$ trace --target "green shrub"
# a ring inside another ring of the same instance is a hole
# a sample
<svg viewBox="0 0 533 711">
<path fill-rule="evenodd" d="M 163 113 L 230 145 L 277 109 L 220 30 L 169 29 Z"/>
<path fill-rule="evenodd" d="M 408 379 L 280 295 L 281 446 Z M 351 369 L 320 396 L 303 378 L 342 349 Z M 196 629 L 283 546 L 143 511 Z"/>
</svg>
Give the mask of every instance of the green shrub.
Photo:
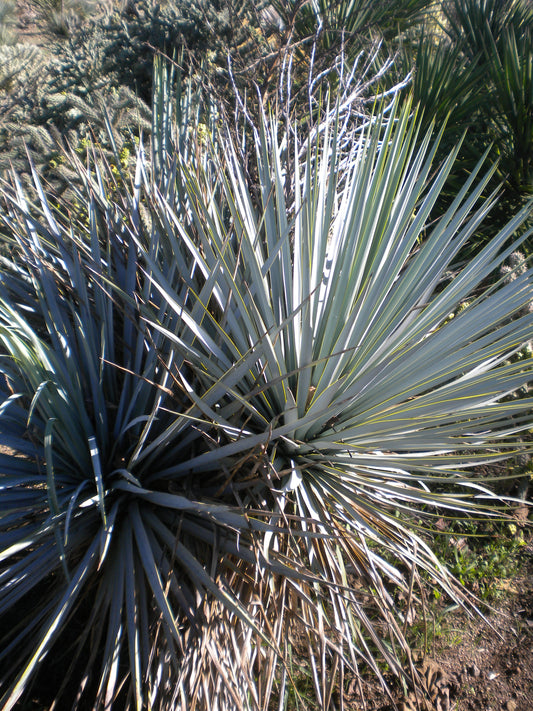
<svg viewBox="0 0 533 711">
<path fill-rule="evenodd" d="M 446 533 L 436 537 L 435 546 L 441 557 L 455 577 L 484 600 L 494 600 L 501 596 L 502 590 L 498 583 L 517 574 L 524 559 L 520 554 L 526 543 L 522 530 L 514 523 L 493 523 L 485 521 L 460 521 L 451 522 Z"/>
<path fill-rule="evenodd" d="M 245 64 L 272 52 L 269 40 L 271 30 L 262 27 L 261 10 L 264 3 L 245 2 L 236 13 L 224 0 L 214 3 L 201 1 L 156 3 L 150 0 L 114 5 L 105 13 L 95 11 L 69 30 L 67 39 L 51 41 L 45 52 L 31 46 L 3 51 L 10 56 L 0 72 L 0 170 L 4 173 L 13 164 L 20 175 L 27 174 L 27 148 L 41 173 L 56 189 L 64 190 L 75 177 L 57 158 L 65 144 L 75 148 L 91 134 L 105 152 L 110 149 L 106 127 L 105 107 L 116 132 L 116 141 L 131 143 L 132 135 L 148 134 L 150 129 L 149 109 L 152 93 L 152 76 L 154 55 L 167 52 L 180 62 L 183 76 L 194 75 L 208 95 L 218 94 L 231 106 L 235 98 L 228 71 L 228 52 L 232 56 L 236 86 L 253 86 L 256 79 L 260 84 L 264 70 L 244 71 Z M 39 71 L 39 81 L 30 80 L 30 71 Z M 44 10 L 60 3 L 46 0 Z"/>
<path fill-rule="evenodd" d="M 0 49 L 0 57 L 6 57 L 0 76 L 0 82 L 7 90 L 0 94 L 0 142 L 2 149 L 0 156 L 0 171 L 4 173 L 14 167 L 25 183 L 29 181 L 28 152 L 41 175 L 57 192 L 62 192 L 77 180 L 77 175 L 62 157 L 65 147 L 79 150 L 90 138 L 111 161 L 113 150 L 109 135 L 109 126 L 113 128 L 113 140 L 121 151 L 125 145 L 129 145 L 143 133 L 148 137 L 151 130 L 151 115 L 149 107 L 125 86 L 107 86 L 103 80 L 91 85 L 78 75 L 79 83 L 74 82 L 66 70 L 69 66 L 59 58 L 47 62 L 47 70 L 43 71 L 44 52 L 33 45 L 14 45 Z"/>
<path fill-rule="evenodd" d="M 383 664 L 400 676 L 407 651 L 402 613 L 390 592 L 399 588 L 407 596 L 416 569 L 424 571 L 454 599 L 467 605 L 468 597 L 417 532 L 419 517 L 492 513 L 496 498 L 476 473 L 475 464 L 516 454 L 518 434 L 530 427 L 531 398 L 506 398 L 531 378 L 531 361 L 509 361 L 531 336 L 533 313 L 518 315 L 532 298 L 532 269 L 484 286 L 525 238 L 513 238 L 529 211 L 518 213 L 470 263 L 453 269 L 455 257 L 490 211 L 489 201 L 474 209 L 493 171 L 483 175 L 479 166 L 438 222 L 427 221 L 458 152 L 433 174 L 434 146 L 428 133 L 419 144 L 411 107 L 394 104 L 361 127 L 345 119 L 346 106 L 324 111 L 323 124 L 302 135 L 266 116 L 256 133 L 257 185 L 248 185 L 241 155 L 224 124 L 212 131 L 167 98 L 168 83 L 160 67 L 154 104 L 153 155 L 139 147 L 134 177 L 119 179 L 108 165 L 68 156 L 79 177 L 75 201 L 48 198 L 36 173 L 31 201 L 17 184 L 2 187 L 4 254 L 0 276 L 0 433 L 5 450 L 0 453 L 0 662 L 4 670 L 2 707 L 9 711 L 36 686 L 43 706 L 110 708 L 266 708 L 271 698 L 282 705 L 290 685 L 291 627 L 297 620 L 307 645 L 315 699 L 325 709 L 343 669 L 355 674 L 363 662 L 379 676 Z M 180 124 L 171 132 L 172 110 Z"/>
<path fill-rule="evenodd" d="M 129 87 L 148 103 L 151 98 L 153 58 L 155 54 L 162 53 L 171 57 L 180 57 L 187 51 L 181 66 L 184 75 L 192 75 L 201 69 L 202 79 L 218 87 L 222 97 L 230 85 L 228 74 L 228 54 L 232 56 L 237 71 L 244 68 L 242 57 L 246 57 L 250 64 L 273 49 L 268 45 L 268 30 L 261 22 L 261 11 L 267 3 L 263 0 L 259 3 L 248 0 L 236 6 L 226 0 L 188 0 L 184 2 L 155 2 L 151 0 L 140 0 L 134 3 L 129 3 L 104 17 L 86 25 L 72 38 L 71 45 L 79 50 L 88 37 L 102 55 L 101 76 L 112 82 Z M 260 70 L 253 71 L 254 78 L 260 79 Z M 250 87 L 249 77 L 245 77 Z"/>
</svg>

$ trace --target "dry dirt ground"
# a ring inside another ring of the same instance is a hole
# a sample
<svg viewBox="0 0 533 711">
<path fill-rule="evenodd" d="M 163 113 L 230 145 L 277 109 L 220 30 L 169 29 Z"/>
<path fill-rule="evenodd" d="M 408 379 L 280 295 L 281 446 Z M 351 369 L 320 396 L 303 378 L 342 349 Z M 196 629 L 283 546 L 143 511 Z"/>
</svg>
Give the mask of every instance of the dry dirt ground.
<svg viewBox="0 0 533 711">
<path fill-rule="evenodd" d="M 495 605 L 495 611 L 486 613 L 489 625 L 478 618 L 469 618 L 462 612 L 452 613 L 443 620 L 441 636 L 436 638 L 431 654 L 418 664 L 428 691 L 426 698 L 405 697 L 398 689 L 394 699 L 401 711 L 493 711 L 533 711 L 533 542 L 523 548 L 522 570 L 518 577 L 498 583 L 502 587 L 500 603 Z M 369 711 L 393 711 L 394 703 L 380 700 L 377 695 L 369 704 Z M 361 699 L 353 698 L 352 710 L 362 708 Z"/>
<path fill-rule="evenodd" d="M 521 575 L 505 582 L 501 602 L 494 611 L 487 614 L 491 627 L 479 619 L 472 619 L 461 613 L 452 613 L 446 617 L 442 634 L 436 638 L 430 655 L 419 662 L 418 667 L 425 681 L 427 692 L 426 698 L 405 696 L 400 688 L 393 689 L 393 701 L 387 699 L 371 682 L 365 687 L 364 700 L 355 688 L 345 696 L 345 711 L 391 711 L 396 708 L 406 711 L 533 711 L 533 541 L 523 548 L 523 562 Z M 51 35 L 31 2 L 23 0 L 17 3 L 19 41 L 28 42 L 45 46 Z"/>
</svg>

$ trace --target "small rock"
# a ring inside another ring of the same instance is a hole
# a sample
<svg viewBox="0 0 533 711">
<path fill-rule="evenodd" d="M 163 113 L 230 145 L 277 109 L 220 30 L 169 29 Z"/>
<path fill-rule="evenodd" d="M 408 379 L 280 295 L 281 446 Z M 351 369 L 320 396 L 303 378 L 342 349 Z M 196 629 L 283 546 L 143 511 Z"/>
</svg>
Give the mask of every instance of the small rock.
<svg viewBox="0 0 533 711">
<path fill-rule="evenodd" d="M 481 676 L 481 672 L 479 668 L 478 668 L 476 664 L 472 664 L 468 669 L 468 673 L 473 677 L 478 678 Z"/>
<path fill-rule="evenodd" d="M 520 505 L 515 509 L 514 514 L 518 520 L 523 521 L 527 521 L 530 511 L 530 507 L 527 505 Z"/>
<path fill-rule="evenodd" d="M 517 707 L 517 706 L 516 702 L 512 700 L 508 700 L 505 705 L 505 707 L 506 711 L 516 711 Z"/>
</svg>

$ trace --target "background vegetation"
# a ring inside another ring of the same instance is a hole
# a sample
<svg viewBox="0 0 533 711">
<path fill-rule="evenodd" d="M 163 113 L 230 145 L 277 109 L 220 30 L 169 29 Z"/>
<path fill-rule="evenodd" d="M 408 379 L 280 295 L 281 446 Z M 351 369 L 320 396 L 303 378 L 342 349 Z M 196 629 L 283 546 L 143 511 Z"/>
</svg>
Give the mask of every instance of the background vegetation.
<svg viewBox="0 0 533 711">
<path fill-rule="evenodd" d="M 295 0 L 269 3 L 248 0 L 238 3 L 193 1 L 185 3 L 145 0 L 133 3 L 61 2 L 53 0 L 33 3 L 50 24 L 46 63 L 36 48 L 15 43 L 13 31 L 15 4 L 4 1 L 0 21 L 4 35 L 1 86 L 2 165 L 25 172 L 27 145 L 46 178 L 57 179 L 68 168 L 57 163 L 61 145 L 79 146 L 91 131 L 102 145 L 107 145 L 107 133 L 101 107 L 106 107 L 120 143 L 131 141 L 131 134 L 148 136 L 153 56 L 159 51 L 175 58 L 185 75 L 232 114 L 235 104 L 235 89 L 245 98 L 250 111 L 259 94 L 262 103 L 291 101 L 294 107 L 307 107 L 310 71 L 314 82 L 339 82 L 340 54 L 350 67 L 361 52 L 367 52 L 366 87 L 359 87 L 361 98 L 373 99 L 377 79 L 389 89 L 411 76 L 404 95 L 412 94 L 424 117 L 424 127 L 447 122 L 440 153 L 446 156 L 466 130 L 468 135 L 448 184 L 452 195 L 488 147 L 500 166 L 494 181 L 503 181 L 505 193 L 497 208 L 502 216 L 518 208 L 532 193 L 532 48 L 531 30 L 533 9 L 527 0 L 448 2 L 429 0 L 401 0 L 394 4 L 375 2 L 306 3 Z M 68 26 L 60 33 L 56 22 L 58 13 L 64 17 Z M 281 80 L 290 63 L 290 82 Z M 380 75 L 391 57 L 394 65 Z M 30 80 L 39 70 L 40 82 Z"/>
</svg>

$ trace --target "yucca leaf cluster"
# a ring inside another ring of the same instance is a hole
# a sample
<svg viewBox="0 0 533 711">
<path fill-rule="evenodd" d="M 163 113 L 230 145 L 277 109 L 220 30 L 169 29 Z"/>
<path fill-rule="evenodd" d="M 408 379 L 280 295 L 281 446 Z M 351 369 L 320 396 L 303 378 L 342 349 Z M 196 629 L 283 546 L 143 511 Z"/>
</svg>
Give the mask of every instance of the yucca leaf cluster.
<svg viewBox="0 0 533 711">
<path fill-rule="evenodd" d="M 487 148 L 491 148 L 491 160 L 500 161 L 493 185 L 503 182 L 504 194 L 492 219 L 504 224 L 508 216 L 532 197 L 532 164 L 533 126 L 531 122 L 533 76 L 531 27 L 533 18 L 531 4 L 523 0 L 500 2 L 496 0 L 447 0 L 437 4 L 426 20 L 422 31 L 410 31 L 400 50 L 396 69 L 402 76 L 409 69 L 413 69 L 413 95 L 425 117 L 426 127 L 434 120 L 439 124 L 449 118 L 441 150 L 441 156 L 446 156 L 463 134 L 467 133 L 455 170 L 451 173 L 447 193 L 454 194 Z"/>
<path fill-rule="evenodd" d="M 37 685 L 47 704 L 104 709 L 267 708 L 271 700 L 281 707 L 295 690 L 289 664 L 295 624 L 305 639 L 317 705 L 333 709 L 335 685 L 364 666 L 380 677 L 383 661 L 399 676 L 410 653 L 405 638 L 407 610 L 394 594 L 400 589 L 414 605 L 413 586 L 424 579 L 466 605 L 468 598 L 431 551 L 420 526 L 431 527 L 432 517 L 496 513 L 489 480 L 478 475 L 474 466 L 516 454 L 519 435 L 531 427 L 532 397 L 509 397 L 531 381 L 532 361 L 512 358 L 532 336 L 532 268 L 520 266 L 512 280 L 497 271 L 528 236 L 519 231 L 531 208 L 523 208 L 470 263 L 456 264 L 457 256 L 489 214 L 497 197 L 479 200 L 494 170 L 479 165 L 438 220 L 428 221 L 459 148 L 440 167 L 433 164 L 439 138 L 418 134 L 418 119 L 411 106 L 394 102 L 362 123 L 345 119 L 346 106 L 324 105 L 321 123 L 304 122 L 305 130 L 265 113 L 254 132 L 257 181 L 253 191 L 243 167 L 242 153 L 225 123 L 191 121 L 185 101 L 177 108 L 168 101 L 168 78 L 160 65 L 154 102 L 153 151 L 139 145 L 134 173 L 117 177 L 92 149 L 83 161 L 74 153 L 68 158 L 79 177 L 74 200 L 50 197 L 34 169 L 32 190 L 23 190 L 16 176 L 2 187 L 2 255 L 0 278 L 0 561 L 0 605 L 2 708 L 11 709 Z M 54 664 L 62 666 L 64 683 L 45 685 Z"/>
</svg>

